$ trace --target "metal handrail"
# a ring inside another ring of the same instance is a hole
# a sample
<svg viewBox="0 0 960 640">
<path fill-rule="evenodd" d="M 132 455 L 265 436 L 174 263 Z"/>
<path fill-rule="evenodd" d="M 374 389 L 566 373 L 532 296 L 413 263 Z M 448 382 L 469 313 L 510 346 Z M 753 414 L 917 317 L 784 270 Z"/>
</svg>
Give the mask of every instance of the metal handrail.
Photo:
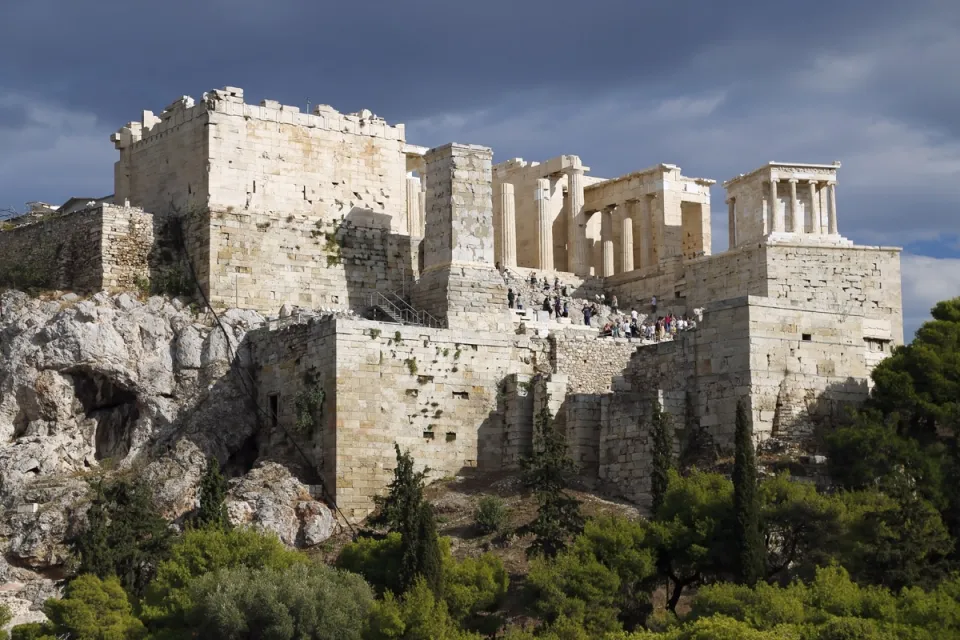
<svg viewBox="0 0 960 640">
<path fill-rule="evenodd" d="M 443 328 L 443 323 L 438 319 L 425 311 L 415 309 L 394 292 L 387 294 L 379 291 L 371 292 L 371 306 L 379 306 L 391 312 L 402 324 L 413 324 L 435 328 Z M 391 300 L 388 295 L 393 296 L 396 300 Z"/>
</svg>

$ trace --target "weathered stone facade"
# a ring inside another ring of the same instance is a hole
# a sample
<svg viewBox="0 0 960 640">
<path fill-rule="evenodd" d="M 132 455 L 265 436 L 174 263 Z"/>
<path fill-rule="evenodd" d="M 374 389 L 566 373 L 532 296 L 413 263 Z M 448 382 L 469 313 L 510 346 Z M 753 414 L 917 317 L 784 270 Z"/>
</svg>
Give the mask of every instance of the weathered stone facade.
<svg viewBox="0 0 960 640">
<path fill-rule="evenodd" d="M 656 399 L 675 423 L 679 439 L 699 433 L 721 449 L 731 446 L 736 403 L 747 401 L 757 437 L 798 437 L 867 393 L 871 368 L 903 340 L 899 248 L 857 246 L 839 234 L 836 199 L 837 164 L 772 163 L 726 182 L 730 251 L 711 256 L 710 189 L 714 180 L 684 177 L 677 165 L 663 164 L 608 180 L 590 175 L 578 156 L 565 155 L 540 163 L 514 159 L 493 166 L 490 148 L 453 143 L 429 150 L 406 143 L 404 125 L 391 125 L 367 111 L 344 115 L 322 105 L 309 115 L 272 101 L 247 106 L 241 89 L 227 88 L 206 93 L 199 103 L 183 97 L 156 116 L 147 111 L 112 137 L 120 152 L 113 199 L 142 209 L 109 206 L 46 218 L 0 234 L 0 278 L 52 266 L 48 286 L 89 290 L 133 287 L 185 255 L 212 307 L 242 307 L 273 314 L 292 305 L 316 312 L 313 319 L 250 333 L 251 361 L 266 437 L 303 450 L 347 517 L 362 518 L 391 477 L 396 443 L 441 477 L 469 468 L 496 471 L 515 468 L 534 448 L 534 416 L 545 408 L 568 437 L 571 454 L 584 471 L 620 494 L 642 503 L 649 495 L 649 412 Z M 599 337 L 596 325 L 583 325 L 576 315 L 593 300 L 608 319 L 600 294 L 618 298 L 621 313 L 702 315 L 697 328 L 660 343 Z M 544 296 L 558 296 L 566 284 L 573 317 L 559 320 L 538 309 Z M 524 312 L 507 309 L 507 288 L 524 284 Z"/>
<path fill-rule="evenodd" d="M 136 208 L 100 205 L 61 215 L 54 213 L 37 221 L 0 231 L 0 282 L 8 286 L 26 288 L 34 287 L 68 289 L 92 292 L 116 289 L 136 289 L 139 283 L 149 281 L 149 257 L 154 245 L 154 223 L 152 215 Z"/>
</svg>

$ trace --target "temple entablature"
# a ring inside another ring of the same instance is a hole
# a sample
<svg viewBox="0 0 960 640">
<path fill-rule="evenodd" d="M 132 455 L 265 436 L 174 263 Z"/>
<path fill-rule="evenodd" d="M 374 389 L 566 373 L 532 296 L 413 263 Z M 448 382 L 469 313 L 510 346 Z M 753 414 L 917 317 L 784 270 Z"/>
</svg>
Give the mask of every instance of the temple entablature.
<svg viewBox="0 0 960 640">
<path fill-rule="evenodd" d="M 729 243 L 731 247 L 760 240 L 768 242 L 795 242 L 836 245 L 852 244 L 839 234 L 836 201 L 837 171 L 841 165 L 839 161 L 829 164 L 784 163 L 771 161 L 767 165 L 727 181 L 723 185 L 727 192 Z"/>
</svg>

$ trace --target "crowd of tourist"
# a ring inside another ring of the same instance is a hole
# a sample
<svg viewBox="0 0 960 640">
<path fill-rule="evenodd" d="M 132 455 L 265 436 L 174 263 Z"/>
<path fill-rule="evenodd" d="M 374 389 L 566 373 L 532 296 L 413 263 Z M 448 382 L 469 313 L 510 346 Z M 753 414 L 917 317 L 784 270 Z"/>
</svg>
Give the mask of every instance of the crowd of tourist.
<svg viewBox="0 0 960 640">
<path fill-rule="evenodd" d="M 608 297 L 603 293 L 596 294 L 593 301 L 581 298 L 573 298 L 570 286 L 561 282 L 558 277 L 554 277 L 552 283 L 547 277 L 539 278 L 533 271 L 525 281 L 517 278 L 507 270 L 500 270 L 508 284 L 508 307 L 514 309 L 534 308 L 546 312 L 552 319 L 571 318 L 571 322 L 579 322 L 578 316 L 582 315 L 584 325 L 597 327 L 601 337 L 630 338 L 654 341 L 669 340 L 678 333 L 696 328 L 696 320 L 686 315 L 678 316 L 668 313 L 664 316 L 657 315 L 657 297 L 651 297 L 649 313 L 640 313 L 634 308 L 628 313 L 621 311 L 616 294 Z M 525 307 L 522 296 L 530 297 L 531 307 Z"/>
</svg>

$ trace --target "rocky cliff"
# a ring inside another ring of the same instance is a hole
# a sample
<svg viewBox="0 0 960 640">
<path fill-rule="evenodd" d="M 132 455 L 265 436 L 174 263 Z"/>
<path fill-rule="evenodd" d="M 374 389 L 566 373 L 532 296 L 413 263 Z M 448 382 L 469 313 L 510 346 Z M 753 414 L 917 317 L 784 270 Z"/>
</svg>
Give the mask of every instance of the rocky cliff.
<svg viewBox="0 0 960 640">
<path fill-rule="evenodd" d="M 318 543 L 333 533 L 334 517 L 289 471 L 274 438 L 265 437 L 253 400 L 253 375 L 246 335 L 264 324 L 264 318 L 253 311 L 230 310 L 215 318 L 177 300 L 155 297 L 143 302 L 128 294 L 99 294 L 83 301 L 74 294 L 36 299 L 15 291 L 0 294 L 0 591 L 0 600 L 12 605 L 20 622 L 35 616 L 27 611 L 55 592 L 68 558 L 65 540 L 83 519 L 89 479 L 103 473 L 135 473 L 149 481 L 166 515 L 174 525 L 195 508 L 197 483 L 210 456 L 216 457 L 232 479 L 227 508 L 233 520 L 276 532 L 286 543 L 299 546 Z"/>
</svg>

